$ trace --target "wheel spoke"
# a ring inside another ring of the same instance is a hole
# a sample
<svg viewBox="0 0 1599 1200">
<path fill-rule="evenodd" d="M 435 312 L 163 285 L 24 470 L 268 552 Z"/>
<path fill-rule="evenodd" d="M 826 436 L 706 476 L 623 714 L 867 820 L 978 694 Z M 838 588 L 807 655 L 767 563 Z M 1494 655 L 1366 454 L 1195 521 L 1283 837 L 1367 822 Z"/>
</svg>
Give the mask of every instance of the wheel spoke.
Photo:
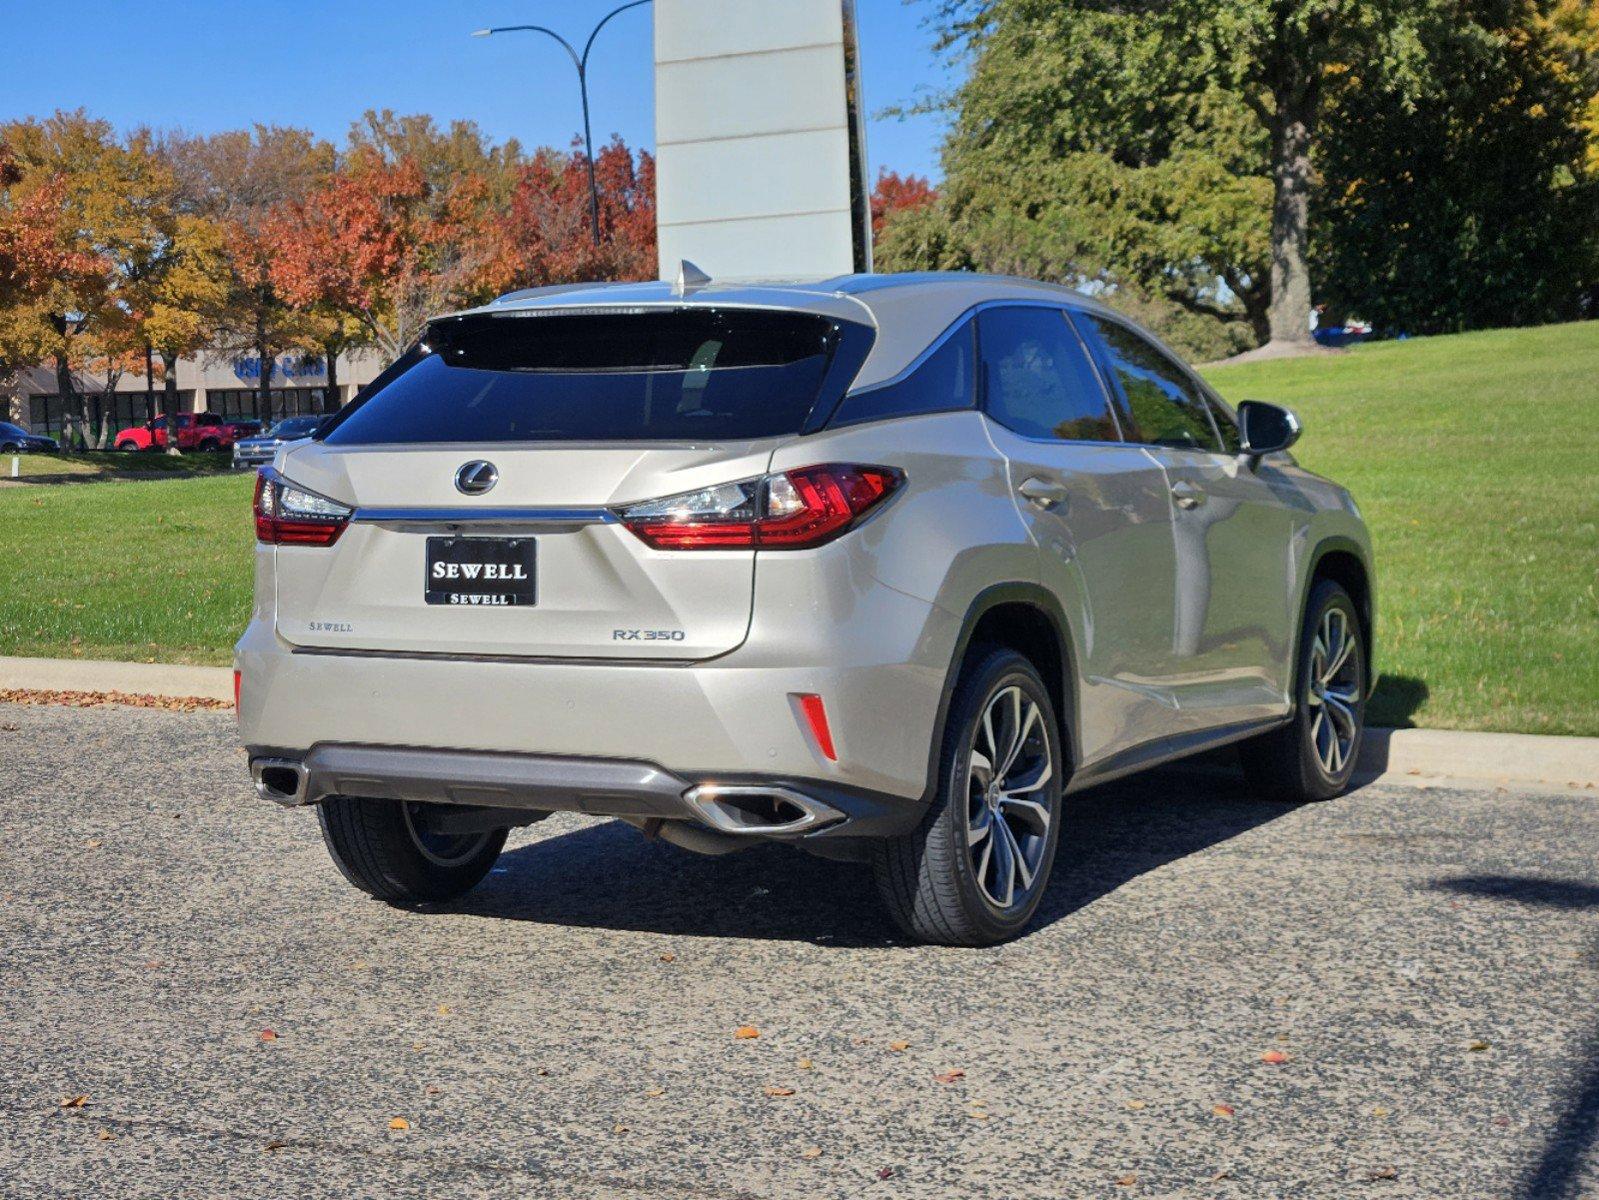
<svg viewBox="0 0 1599 1200">
<path fill-rule="evenodd" d="M 1020 876 L 1021 884 L 1024 891 L 1032 886 L 1033 873 L 1027 864 L 1026 859 L 1015 833 L 1004 819 L 1000 818 L 996 823 L 1002 839 L 1007 843 L 1015 874 Z"/>
<path fill-rule="evenodd" d="M 1034 832 L 1041 836 L 1047 831 L 1050 819 L 1050 813 L 1047 806 L 1038 801 L 1021 798 L 1012 793 L 1000 797 L 1002 809 L 1016 814 L 1032 826 Z"/>
<path fill-rule="evenodd" d="M 1319 677 L 1323 685 L 1331 685 L 1335 679 L 1338 673 L 1351 656 L 1354 644 L 1352 639 L 1345 637 L 1337 653 L 1326 666 Z"/>
<path fill-rule="evenodd" d="M 971 752 L 970 759 L 970 775 L 981 777 L 984 788 L 994 778 L 993 765 L 989 758 L 978 750 L 974 748 Z"/>
<path fill-rule="evenodd" d="M 968 847 L 975 847 L 992 833 L 994 824 L 991 812 L 985 804 L 980 807 L 978 812 L 975 816 L 969 817 Z"/>
<path fill-rule="evenodd" d="M 998 745 L 992 723 L 993 705 L 991 704 L 984 712 L 982 719 L 982 731 L 987 743 L 988 748 L 987 761 L 991 764 L 1000 758 Z"/>
<path fill-rule="evenodd" d="M 1330 753 L 1325 744 L 1324 734 L 1329 735 L 1334 743 L 1337 735 L 1332 731 L 1330 720 L 1326 715 L 1326 711 L 1323 709 L 1317 712 L 1311 727 L 1311 734 L 1317 755 L 1322 765 L 1330 771 L 1334 769 L 1330 765 Z"/>
<path fill-rule="evenodd" d="M 1002 832 L 988 840 L 993 849 L 994 865 L 994 888 L 988 892 L 991 899 L 1002 908 L 1009 907 L 1014 900 L 1016 868 L 1013 852 L 1013 842 Z"/>
<path fill-rule="evenodd" d="M 1358 692 L 1353 685 L 1345 690 L 1337 689 L 1330 687 L 1324 689 L 1324 693 L 1329 700 L 1337 702 L 1351 708 L 1358 702 Z"/>
<path fill-rule="evenodd" d="M 1353 739 L 1356 733 L 1357 725 L 1354 713 L 1347 704 L 1327 693 L 1327 710 L 1331 715 L 1336 725 L 1341 726 L 1341 731 L 1346 738 Z"/>
<path fill-rule="evenodd" d="M 1003 790 L 1007 795 L 1012 796 L 1038 791 L 1050 781 L 1053 775 L 1052 763 L 1046 756 L 1034 769 L 1034 777 L 1024 782 L 1009 784 L 1002 781 Z"/>
</svg>

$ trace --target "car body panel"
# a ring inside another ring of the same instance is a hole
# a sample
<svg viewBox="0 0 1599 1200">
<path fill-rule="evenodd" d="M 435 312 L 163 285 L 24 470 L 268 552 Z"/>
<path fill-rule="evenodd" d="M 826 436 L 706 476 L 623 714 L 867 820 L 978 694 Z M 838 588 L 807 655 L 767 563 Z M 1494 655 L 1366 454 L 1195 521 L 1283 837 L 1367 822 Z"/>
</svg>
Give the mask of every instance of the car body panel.
<svg viewBox="0 0 1599 1200">
<path fill-rule="evenodd" d="M 1264 729 L 1288 715 L 1301 612 L 1320 554 L 1351 553 L 1371 577 L 1371 543 L 1349 493 L 1280 454 L 1262 458 L 1122 443 L 1027 439 L 974 410 L 890 418 L 743 444 L 565 443 L 337 446 L 311 440 L 280 447 L 274 463 L 287 480 L 357 509 L 336 548 L 258 547 L 256 612 L 238 648 L 241 736 L 253 754 L 302 754 L 319 742 L 639 760 L 684 777 L 810 779 L 919 805 L 931 794 L 941 727 L 975 623 L 997 602 L 1027 603 L 1047 614 L 1063 645 L 1061 710 L 1077 780 L 1102 778 Z M 977 276 L 864 277 L 769 285 L 595 285 L 512 295 L 487 308 L 549 314 L 705 305 L 791 308 L 870 325 L 877 335 L 850 389 L 855 394 L 904 378 L 946 330 L 985 304 L 1018 302 L 1101 311 L 1093 301 L 1061 287 Z M 831 461 L 876 465 L 903 471 L 903 484 L 846 536 L 809 550 L 654 551 L 605 513 L 632 502 Z M 538 605 L 469 612 L 422 603 L 425 539 L 463 530 L 538 538 Z M 474 458 L 494 462 L 500 481 L 484 496 L 462 496 L 454 473 Z M 823 698 L 837 757 L 825 755 L 797 706 L 808 693 Z M 1061 486 L 1063 503 L 1042 509 L 1017 491 L 1040 474 Z M 615 637 L 616 629 L 678 629 L 682 638 L 652 643 Z M 502 525 L 470 521 L 482 509 L 510 510 Z M 1173 502 L 1179 484 L 1204 496 L 1192 509 Z"/>
</svg>

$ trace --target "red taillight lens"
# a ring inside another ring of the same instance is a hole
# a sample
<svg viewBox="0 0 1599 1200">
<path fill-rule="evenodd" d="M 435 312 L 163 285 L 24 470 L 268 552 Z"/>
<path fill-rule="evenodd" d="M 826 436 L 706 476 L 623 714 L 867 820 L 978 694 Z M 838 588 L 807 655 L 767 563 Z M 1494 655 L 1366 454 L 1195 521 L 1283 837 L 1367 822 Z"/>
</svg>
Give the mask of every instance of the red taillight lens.
<svg viewBox="0 0 1599 1200">
<path fill-rule="evenodd" d="M 818 748 L 825 758 L 831 761 L 837 761 L 836 750 L 822 697 L 816 694 L 795 694 L 798 704 Z"/>
<path fill-rule="evenodd" d="M 267 467 L 258 473 L 253 506 L 257 538 L 263 543 L 281 545 L 331 546 L 341 535 L 353 512 L 351 508 L 288 482 L 271 469 Z"/>
<path fill-rule="evenodd" d="M 822 464 L 631 505 L 618 511 L 629 530 L 656 549 L 805 549 L 823 544 L 845 533 L 901 484 L 904 475 L 893 468 L 852 464 Z"/>
</svg>

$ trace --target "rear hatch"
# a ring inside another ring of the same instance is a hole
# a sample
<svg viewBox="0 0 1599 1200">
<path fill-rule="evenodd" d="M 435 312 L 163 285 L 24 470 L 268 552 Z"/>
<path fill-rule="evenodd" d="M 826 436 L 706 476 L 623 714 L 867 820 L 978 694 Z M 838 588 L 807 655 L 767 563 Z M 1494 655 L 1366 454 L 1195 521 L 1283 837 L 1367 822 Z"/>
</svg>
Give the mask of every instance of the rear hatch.
<svg viewBox="0 0 1599 1200">
<path fill-rule="evenodd" d="M 616 507 L 763 475 L 778 441 L 799 431 L 822 392 L 837 339 L 835 323 L 808 313 L 699 309 L 538 316 L 472 315 L 431 326 L 427 338 L 310 442 L 289 448 L 279 464 L 283 480 L 355 510 L 332 546 L 280 545 L 276 548 L 278 633 L 293 645 L 319 649 L 538 657 L 699 659 L 726 652 L 744 641 L 752 612 L 754 550 L 654 550 L 614 517 Z"/>
</svg>

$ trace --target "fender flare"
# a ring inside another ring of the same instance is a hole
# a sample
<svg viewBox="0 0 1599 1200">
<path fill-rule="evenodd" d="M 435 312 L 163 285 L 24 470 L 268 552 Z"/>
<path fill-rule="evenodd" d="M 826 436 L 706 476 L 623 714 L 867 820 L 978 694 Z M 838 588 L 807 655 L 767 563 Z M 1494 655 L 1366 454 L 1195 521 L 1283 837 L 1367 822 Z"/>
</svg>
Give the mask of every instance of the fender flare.
<svg viewBox="0 0 1599 1200">
<path fill-rule="evenodd" d="M 1057 718 L 1062 727 L 1064 752 L 1067 759 L 1062 784 L 1068 782 L 1080 758 L 1077 715 L 1078 707 L 1078 682 L 1075 669 L 1076 653 L 1068 621 L 1057 597 L 1040 583 L 1015 581 L 990 585 L 979 592 L 967 607 L 943 683 L 929 749 L 927 774 L 922 799 L 923 806 L 930 806 L 935 798 L 939 774 L 939 760 L 945 735 L 949 711 L 976 628 L 986 613 L 1001 605 L 1015 603 L 1026 604 L 1041 611 L 1050 624 L 1060 649 L 1060 693 L 1055 698 L 1058 709 Z"/>
<path fill-rule="evenodd" d="M 1299 684 L 1298 675 L 1304 628 L 1304 613 L 1312 583 L 1316 577 L 1321 563 L 1329 554 L 1337 552 L 1348 553 L 1360 563 L 1365 576 L 1366 594 L 1363 604 L 1355 597 L 1357 606 L 1362 609 L 1366 640 L 1367 697 L 1374 693 L 1378 681 L 1376 624 L 1377 620 L 1377 589 L 1375 569 L 1368 549 L 1355 539 L 1343 534 L 1329 534 L 1318 540 L 1307 559 L 1307 565 L 1300 584 L 1297 608 L 1298 620 L 1295 629 L 1293 654 L 1295 695 Z"/>
</svg>

